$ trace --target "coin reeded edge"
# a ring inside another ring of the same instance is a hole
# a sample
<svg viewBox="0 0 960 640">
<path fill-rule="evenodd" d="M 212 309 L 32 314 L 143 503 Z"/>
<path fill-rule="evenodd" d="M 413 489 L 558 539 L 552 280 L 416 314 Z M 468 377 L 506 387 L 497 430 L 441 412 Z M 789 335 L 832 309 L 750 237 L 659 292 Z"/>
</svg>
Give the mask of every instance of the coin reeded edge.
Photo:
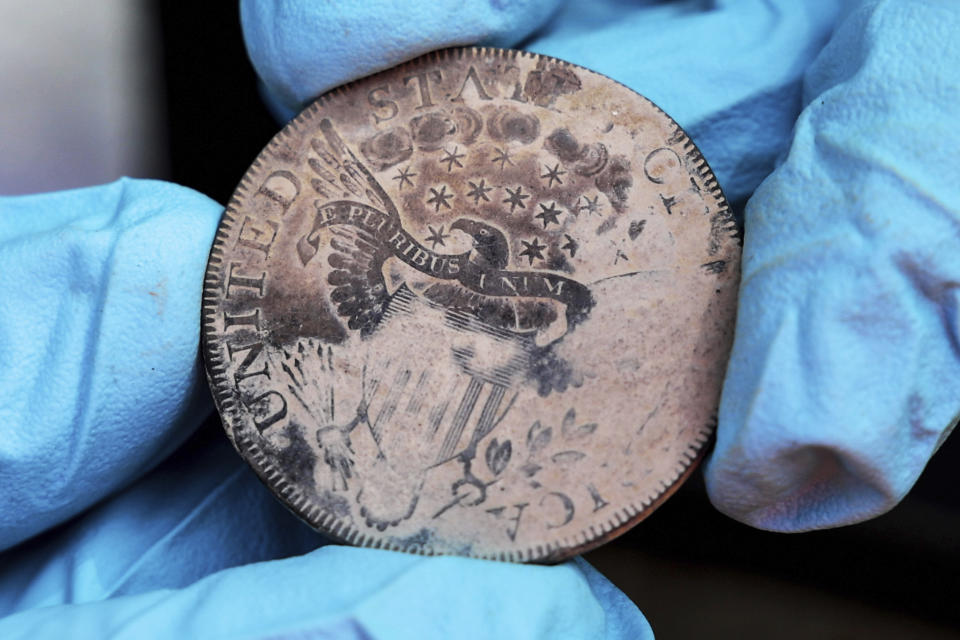
<svg viewBox="0 0 960 640">
<path fill-rule="evenodd" d="M 242 421 L 238 406 L 229 390 L 225 364 L 212 344 L 217 289 L 223 279 L 223 246 L 241 205 L 250 190 L 253 176 L 263 167 L 262 159 L 289 137 L 327 102 L 351 89 L 366 77 L 325 92 L 283 127 L 262 150 L 244 175 L 225 208 L 210 251 L 203 287 L 201 310 L 201 348 L 210 389 L 231 443 L 269 489 L 281 496 L 286 507 L 313 527 L 336 540 L 347 544 L 435 556 L 428 548 L 404 549 L 381 538 L 369 537 L 313 504 L 290 483 L 284 480 L 282 471 L 275 469 L 254 439 L 230 429 L 227 417 L 238 423 Z M 672 480 L 660 482 L 662 491 L 637 505 L 632 503 L 612 515 L 599 529 L 592 525 L 559 541 L 524 549 L 493 554 L 470 554 L 475 558 L 513 562 L 556 563 L 599 546 L 622 534 L 646 518 L 678 489 L 697 467 L 714 436 L 717 421 L 715 413 L 707 423 L 698 429 L 698 437 L 680 456 L 681 460 Z M 441 62 L 451 57 L 477 56 L 526 57 L 541 59 L 601 76 L 637 95 L 651 105 L 674 126 L 673 137 L 680 143 L 706 189 L 717 200 L 717 215 L 729 237 L 742 245 L 742 232 L 716 178 L 703 155 L 679 124 L 656 104 L 629 87 L 603 74 L 557 58 L 525 51 L 484 47 L 463 47 L 434 51 L 396 66 L 391 71 L 412 68 L 426 62 Z"/>
</svg>

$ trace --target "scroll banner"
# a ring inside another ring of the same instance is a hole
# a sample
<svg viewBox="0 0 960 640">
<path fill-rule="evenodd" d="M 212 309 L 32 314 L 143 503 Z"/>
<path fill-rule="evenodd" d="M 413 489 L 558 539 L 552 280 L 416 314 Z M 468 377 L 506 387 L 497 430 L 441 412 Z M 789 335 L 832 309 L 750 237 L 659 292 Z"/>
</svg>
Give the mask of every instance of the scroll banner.
<svg viewBox="0 0 960 640">
<path fill-rule="evenodd" d="M 588 288 L 580 282 L 553 272 L 500 270 L 486 268 L 469 260 L 470 252 L 458 254 L 439 254 L 425 247 L 404 230 L 400 220 L 366 204 L 343 200 L 317 205 L 317 212 L 310 232 L 300 238 L 297 247 L 302 265 L 306 265 L 319 250 L 323 229 L 335 225 L 350 225 L 362 230 L 376 240 L 378 248 L 388 248 L 393 255 L 412 267 L 439 279 L 455 280 L 476 293 L 489 296 L 552 299 L 566 305 L 567 322 L 573 325 L 585 319 L 595 302 Z"/>
</svg>

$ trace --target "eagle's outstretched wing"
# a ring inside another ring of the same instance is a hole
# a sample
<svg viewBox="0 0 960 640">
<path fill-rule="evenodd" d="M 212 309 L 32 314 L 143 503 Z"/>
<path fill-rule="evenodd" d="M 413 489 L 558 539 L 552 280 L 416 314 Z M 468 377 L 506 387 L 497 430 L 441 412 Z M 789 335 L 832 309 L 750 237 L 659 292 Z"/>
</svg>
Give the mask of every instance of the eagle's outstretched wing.
<svg viewBox="0 0 960 640">
<path fill-rule="evenodd" d="M 318 126 L 322 135 L 311 139 L 311 148 L 317 157 L 309 156 L 308 163 L 315 176 L 311 180 L 312 187 L 321 197 L 330 200 L 338 200 L 344 198 L 370 205 L 394 217 L 399 218 L 398 210 L 386 192 L 366 167 L 357 158 L 341 138 L 328 118 L 323 118 Z"/>
<path fill-rule="evenodd" d="M 323 118 L 319 124 L 320 135 L 312 138 L 310 143 L 313 153 L 308 156 L 307 162 L 314 174 L 310 181 L 314 190 L 321 198 L 314 203 L 318 209 L 326 202 L 351 205 L 356 204 L 375 210 L 399 226 L 400 218 L 397 208 L 386 192 L 366 167 L 357 158 L 336 131 L 328 118 Z M 321 241 L 319 230 L 326 224 L 322 216 L 317 216 L 310 231 L 297 242 L 297 249 L 302 265 L 308 264 L 318 253 Z M 362 233 L 363 243 L 361 250 L 353 240 L 341 239 L 341 246 L 351 245 L 351 249 L 342 254 L 347 261 L 371 247 L 370 258 L 374 255 L 382 243 L 368 233 Z M 344 233 L 353 233 L 342 226 Z M 341 268 L 346 272 L 350 272 L 349 268 Z M 380 257 L 381 264 L 385 257 Z"/>
<path fill-rule="evenodd" d="M 348 328 L 361 331 L 361 336 L 365 337 L 374 332 L 380 323 L 390 298 L 382 274 L 383 262 L 393 254 L 389 248 L 363 229 L 347 225 L 329 226 L 331 252 L 327 260 L 332 268 L 326 280 L 333 287 L 329 297 L 340 315 L 347 318 Z"/>
</svg>

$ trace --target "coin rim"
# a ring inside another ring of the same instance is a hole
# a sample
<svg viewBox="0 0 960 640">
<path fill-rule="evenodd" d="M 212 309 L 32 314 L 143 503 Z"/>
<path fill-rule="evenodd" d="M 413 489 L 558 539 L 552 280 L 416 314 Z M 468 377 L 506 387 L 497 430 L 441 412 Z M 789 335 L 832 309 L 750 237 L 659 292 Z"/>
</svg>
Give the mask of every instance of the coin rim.
<svg viewBox="0 0 960 640">
<path fill-rule="evenodd" d="M 223 246 L 240 207 L 249 195 L 251 176 L 260 170 L 267 155 L 285 139 L 297 133 L 297 128 L 324 105 L 372 77 L 430 63 L 442 62 L 450 58 L 493 56 L 515 59 L 519 56 L 545 60 L 598 75 L 634 94 L 650 104 L 674 125 L 674 133 L 707 190 L 717 199 L 718 215 L 724 219 L 724 228 L 742 249 L 742 230 L 712 170 L 700 151 L 680 125 L 653 101 L 609 76 L 555 57 L 525 51 L 487 47 L 452 47 L 427 53 L 390 68 L 382 70 L 324 92 L 281 128 L 260 152 L 244 174 L 221 216 L 205 269 L 201 307 L 201 347 L 207 380 L 224 429 L 233 446 L 269 490 L 295 515 L 323 534 L 345 544 L 399 551 L 421 555 L 453 555 L 422 549 L 406 549 L 383 538 L 365 534 L 311 503 L 269 460 L 255 441 L 237 429 L 233 429 L 226 419 L 229 413 L 238 424 L 243 419 L 229 389 L 225 365 L 215 349 L 214 314 L 221 296 L 219 290 L 223 277 Z M 661 480 L 662 491 L 640 503 L 639 508 L 633 502 L 619 509 L 602 526 L 591 525 L 563 539 L 574 540 L 573 545 L 556 542 L 533 546 L 524 550 L 469 554 L 469 557 L 502 561 L 553 564 L 593 549 L 621 535 L 645 519 L 680 488 L 701 462 L 715 436 L 717 417 L 715 411 L 691 445 L 679 455 L 679 465 L 672 480 Z"/>
</svg>

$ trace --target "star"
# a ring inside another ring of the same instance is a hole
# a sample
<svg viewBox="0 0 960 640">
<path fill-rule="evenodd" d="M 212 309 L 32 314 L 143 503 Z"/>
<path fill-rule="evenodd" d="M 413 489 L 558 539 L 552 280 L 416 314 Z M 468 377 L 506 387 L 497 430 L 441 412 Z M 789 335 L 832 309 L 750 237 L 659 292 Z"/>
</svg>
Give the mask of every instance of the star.
<svg viewBox="0 0 960 640">
<path fill-rule="evenodd" d="M 601 205 L 599 202 L 599 194 L 592 199 L 586 196 L 582 196 L 582 198 L 586 204 L 579 207 L 579 210 L 583 211 L 584 210 L 591 214 L 597 213 L 601 210 Z"/>
<path fill-rule="evenodd" d="M 574 257 L 579 245 L 574 238 L 567 234 L 564 234 L 568 242 L 562 246 L 560 250 L 565 250 L 569 251 L 570 257 Z"/>
<path fill-rule="evenodd" d="M 558 217 L 561 212 L 560 210 L 556 209 L 556 203 L 554 202 L 548 207 L 540 202 L 539 206 L 542 211 L 534 217 L 542 220 L 544 230 L 550 223 L 559 224 Z"/>
<path fill-rule="evenodd" d="M 429 190 L 432 195 L 427 201 L 428 204 L 435 204 L 435 211 L 439 211 L 442 205 L 449 209 L 451 207 L 447 200 L 453 197 L 453 194 L 446 193 L 446 185 L 442 185 L 439 191 L 437 189 L 431 188 Z"/>
<path fill-rule="evenodd" d="M 398 169 L 398 174 L 391 179 L 396 180 L 400 180 L 398 188 L 402 190 L 405 183 L 410 184 L 410 186 L 414 186 L 411 178 L 419 174 L 410 172 L 410 168 L 409 166 L 403 169 Z"/>
<path fill-rule="evenodd" d="M 473 182 L 468 181 L 469 186 L 473 189 L 467 193 L 467 197 L 473 197 L 475 200 L 475 204 L 477 204 L 481 198 L 489 203 L 490 200 L 486 193 L 494 188 L 485 186 L 485 179 L 481 179 L 478 184 Z"/>
<path fill-rule="evenodd" d="M 544 257 L 541 251 L 547 246 L 539 244 L 538 238 L 534 238 L 533 242 L 520 241 L 524 248 L 519 255 L 520 257 L 527 256 L 531 266 L 534 259 L 543 259 Z"/>
<path fill-rule="evenodd" d="M 506 190 L 510 195 L 502 202 L 511 204 L 510 213 L 513 213 L 516 207 L 525 208 L 523 200 L 531 196 L 528 194 L 522 194 L 522 184 L 514 191 L 507 187 Z"/>
<path fill-rule="evenodd" d="M 567 172 L 561 169 L 558 162 L 551 170 L 547 165 L 543 166 L 546 172 L 539 177 L 548 179 L 548 188 L 552 186 L 554 181 L 560 184 L 563 184 L 562 179 L 559 177 Z"/>
<path fill-rule="evenodd" d="M 466 154 L 457 154 L 458 148 L 459 147 L 455 146 L 453 152 L 448 151 L 444 149 L 445 156 L 438 161 L 441 163 L 447 163 L 448 172 L 451 172 L 454 164 L 458 167 L 462 167 L 464 166 L 459 160 L 459 158 L 463 158 Z"/>
<path fill-rule="evenodd" d="M 444 239 L 450 236 L 449 234 L 445 234 L 443 224 L 437 229 L 435 229 L 431 226 L 427 226 L 431 234 L 426 238 L 425 242 L 432 242 L 432 249 L 436 249 L 437 245 L 445 246 Z"/>
<path fill-rule="evenodd" d="M 497 155 L 491 159 L 495 163 L 499 162 L 501 171 L 503 170 L 505 164 L 510 164 L 512 167 L 514 164 L 508 151 L 499 148 L 495 148 Z"/>
</svg>

